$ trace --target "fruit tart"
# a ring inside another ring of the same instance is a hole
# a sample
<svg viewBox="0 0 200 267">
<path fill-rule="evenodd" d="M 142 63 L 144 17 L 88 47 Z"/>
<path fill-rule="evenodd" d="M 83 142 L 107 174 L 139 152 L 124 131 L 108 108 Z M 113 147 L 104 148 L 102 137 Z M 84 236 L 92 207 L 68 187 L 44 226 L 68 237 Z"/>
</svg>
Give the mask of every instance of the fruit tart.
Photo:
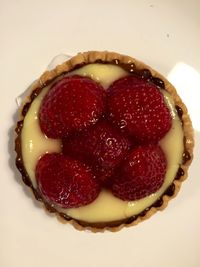
<svg viewBox="0 0 200 267">
<path fill-rule="evenodd" d="M 158 210 L 164 209 L 170 199 L 176 196 L 182 182 L 186 177 L 193 155 L 193 132 L 191 122 L 185 106 L 176 92 L 175 88 L 159 73 L 143 63 L 131 57 L 111 52 L 92 52 L 80 53 L 52 70 L 46 72 L 32 85 L 30 94 L 24 101 L 20 113 L 20 118 L 16 127 L 15 149 L 17 154 L 16 163 L 25 184 L 31 188 L 36 199 L 42 202 L 44 207 L 50 212 L 55 213 L 61 221 L 69 222 L 79 229 L 89 229 L 94 232 L 106 230 L 116 231 L 125 226 L 135 225 L 148 218 Z"/>
</svg>

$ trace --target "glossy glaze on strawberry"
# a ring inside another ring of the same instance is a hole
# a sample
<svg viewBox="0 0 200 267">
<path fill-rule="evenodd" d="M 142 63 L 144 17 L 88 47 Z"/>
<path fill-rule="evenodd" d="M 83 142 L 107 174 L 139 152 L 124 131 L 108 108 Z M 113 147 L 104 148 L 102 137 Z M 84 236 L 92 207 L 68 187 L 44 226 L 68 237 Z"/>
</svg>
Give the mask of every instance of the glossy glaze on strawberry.
<svg viewBox="0 0 200 267">
<path fill-rule="evenodd" d="M 131 147 L 131 143 L 126 136 L 122 135 L 119 129 L 118 129 L 107 121 L 106 120 L 102 120 L 97 122 L 94 126 L 89 128 L 85 131 L 69 138 L 63 139 L 63 153 L 78 159 L 84 162 L 89 164 L 93 169 L 95 173 L 99 178 L 100 180 L 104 181 L 109 178 L 112 174 L 115 168 L 124 158 L 127 154 Z"/>
<path fill-rule="evenodd" d="M 61 138 L 63 143 L 63 150 L 61 154 L 49 154 L 42 157 L 37 164 L 36 176 L 40 192 L 50 202 L 65 208 L 85 206 L 96 199 L 101 189 L 106 185 L 115 196 L 124 200 L 137 200 L 153 193 L 160 188 L 163 183 L 167 164 L 165 155 L 157 143 L 170 129 L 172 120 L 169 110 L 164 101 L 163 95 L 155 85 L 136 76 L 128 76 L 115 81 L 106 91 L 97 83 L 88 78 L 77 76 L 69 76 L 61 79 L 52 86 L 42 102 L 39 115 L 41 129 L 48 136 L 54 138 Z"/>
<path fill-rule="evenodd" d="M 146 145 L 139 147 L 132 150 L 129 155 L 124 161 L 116 172 L 113 176 L 113 181 L 111 187 L 111 189 L 114 195 L 124 200 L 135 200 L 143 198 L 153 193 L 159 189 L 163 183 L 167 164 L 165 156 L 163 152 L 159 146 L 155 145 Z"/>
<path fill-rule="evenodd" d="M 65 77 L 53 84 L 49 91 L 45 97 L 40 109 L 39 117 L 40 121 L 40 126 L 42 130 L 48 137 L 53 138 L 61 138 L 68 135 L 86 128 L 87 127 L 96 123 L 101 116 L 104 111 L 104 105 L 105 93 L 101 85 L 86 77 L 76 75 L 72 77 Z"/>
<path fill-rule="evenodd" d="M 89 167 L 78 161 L 63 155 L 54 153 L 55 154 L 47 154 L 42 157 L 38 162 L 36 169 L 36 176 L 38 184 L 39 189 L 42 195 L 46 200 L 59 206 L 64 208 L 68 208 L 77 207 L 91 203 L 98 195 L 100 191 L 100 187 L 98 182 Z"/>
<path fill-rule="evenodd" d="M 160 140 L 169 130 L 171 126 L 171 116 L 169 110 L 164 102 L 164 99 L 162 94 L 154 84 L 138 78 L 134 76 L 129 76 L 116 81 L 112 84 L 108 90 L 107 100 L 108 116 L 111 122 L 122 130 L 126 132 L 133 137 L 141 142 L 156 142 Z"/>
</svg>

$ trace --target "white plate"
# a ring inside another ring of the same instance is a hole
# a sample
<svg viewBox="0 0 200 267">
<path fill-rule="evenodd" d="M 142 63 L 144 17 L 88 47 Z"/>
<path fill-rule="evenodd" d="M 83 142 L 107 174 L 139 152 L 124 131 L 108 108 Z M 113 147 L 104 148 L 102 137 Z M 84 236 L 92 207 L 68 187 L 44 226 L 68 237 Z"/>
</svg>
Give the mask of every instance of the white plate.
<svg viewBox="0 0 200 267">
<path fill-rule="evenodd" d="M 110 1 L 106 0 L 96 1 L 89 0 L 81 1 L 67 1 L 63 0 L 53 1 L 24 1 L 10 1 L 2 0 L 0 11 L 1 38 L 0 47 L 0 90 L 1 94 L 0 115 L 1 130 L 0 145 L 1 149 L 0 166 L 1 171 L 0 188 L 0 267 L 7 267 L 44 267 L 67 266 L 98 267 L 102 266 L 129 267 L 134 266 L 147 267 L 200 267 L 200 214 L 199 210 L 200 198 L 200 184 L 199 173 L 200 159 L 199 155 L 200 145 L 200 33 L 199 0 L 183 1 L 130 1 Z M 13 125 L 16 118 L 16 108 L 15 97 L 22 93 L 33 80 L 39 76 L 54 55 L 61 53 L 74 54 L 80 51 L 105 49 L 119 52 L 133 56 L 149 64 L 169 78 L 177 87 L 179 93 L 187 105 L 194 123 L 196 143 L 194 160 L 190 170 L 188 180 L 184 183 L 180 192 L 176 199 L 170 202 L 168 208 L 139 225 L 116 233 L 93 234 L 86 232 L 80 232 L 68 225 L 61 224 L 52 216 L 46 214 L 32 198 L 30 192 L 22 183 L 14 167 L 13 139 Z"/>
</svg>

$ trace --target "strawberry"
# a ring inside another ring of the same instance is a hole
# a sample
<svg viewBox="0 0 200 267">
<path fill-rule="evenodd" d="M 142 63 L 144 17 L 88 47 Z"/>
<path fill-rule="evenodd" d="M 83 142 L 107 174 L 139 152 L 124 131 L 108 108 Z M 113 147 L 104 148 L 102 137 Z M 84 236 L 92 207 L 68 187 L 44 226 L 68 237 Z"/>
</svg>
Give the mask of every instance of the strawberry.
<svg viewBox="0 0 200 267">
<path fill-rule="evenodd" d="M 65 77 L 58 81 L 53 84 L 47 94 L 44 98 L 41 105 L 39 113 L 39 118 L 41 130 L 50 138 L 61 138 L 75 132 L 86 128 L 91 125 L 96 123 L 99 118 L 100 118 L 104 111 L 105 92 L 102 86 L 91 79 L 86 77 L 83 77 L 76 75 L 73 76 Z"/>
<path fill-rule="evenodd" d="M 98 122 L 93 126 L 86 131 L 73 136 L 74 137 L 67 138 L 63 140 L 63 153 L 70 156 L 78 159 L 91 165 L 100 179 L 104 180 L 109 177 L 112 173 L 112 169 L 118 165 L 127 153 L 130 147 L 130 143 L 128 139 L 120 133 L 120 131 L 106 121 L 102 120 Z"/>
<path fill-rule="evenodd" d="M 111 188 L 112 192 L 115 196 L 124 200 L 132 201 L 140 199 L 145 197 L 153 193 L 159 189 L 163 183 L 167 165 L 165 156 L 163 152 L 159 146 L 155 145 L 146 145 L 144 146 L 140 146 L 132 151 L 119 168 L 116 173 L 112 178 Z"/>
<path fill-rule="evenodd" d="M 63 208 L 74 208 L 89 204 L 96 199 L 100 191 L 100 186 L 92 172 L 90 168 L 84 164 L 76 160 L 70 158 L 61 154 L 45 154 L 38 162 L 36 168 L 36 177 L 38 185 L 39 190 L 44 198 L 44 199 Z"/>
<path fill-rule="evenodd" d="M 164 101 L 163 95 L 156 86 L 152 83 L 146 81 L 138 77 L 132 76 L 128 76 L 118 80 L 113 83 L 108 90 L 107 100 L 108 116 L 112 123 L 118 126 L 121 130 L 126 132 L 137 140 L 141 142 L 156 142 L 160 140 L 169 130 L 171 126 L 172 122 L 171 115 L 169 110 Z"/>
</svg>

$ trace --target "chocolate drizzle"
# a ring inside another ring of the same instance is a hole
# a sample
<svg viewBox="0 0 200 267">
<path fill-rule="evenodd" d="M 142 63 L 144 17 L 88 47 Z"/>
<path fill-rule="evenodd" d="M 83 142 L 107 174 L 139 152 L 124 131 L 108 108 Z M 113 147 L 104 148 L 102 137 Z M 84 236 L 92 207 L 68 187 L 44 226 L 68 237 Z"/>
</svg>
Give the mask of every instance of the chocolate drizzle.
<svg viewBox="0 0 200 267">
<path fill-rule="evenodd" d="M 164 81 L 157 77 L 153 77 L 150 71 L 151 70 L 145 69 L 137 70 L 134 64 L 119 64 L 121 68 L 122 67 L 125 70 L 147 81 L 150 82 L 154 83 L 158 88 L 165 89 L 165 86 Z"/>
<path fill-rule="evenodd" d="M 44 201 L 40 193 L 34 188 L 26 170 L 23 162 L 21 146 L 21 131 L 23 127 L 23 120 L 27 113 L 33 100 L 36 98 L 44 87 L 52 82 L 54 80 L 49 80 L 44 86 L 44 84 L 40 87 L 35 89 L 32 93 L 30 97 L 30 102 L 26 103 L 22 109 L 22 113 L 23 119 L 17 122 L 16 130 L 17 137 L 15 141 L 15 150 L 17 154 L 16 161 L 16 165 L 18 169 L 22 175 L 23 182 L 32 189 L 35 197 L 38 201 L 44 202 L 46 208 L 49 212 L 54 213 L 58 213 L 64 219 L 68 221 L 72 220 L 72 218 L 65 214 L 57 211 L 55 207 Z M 130 217 L 126 219 L 117 221 L 102 223 L 89 223 L 81 221 L 78 221 L 80 225 L 84 226 L 88 226 L 100 228 L 104 228 L 106 226 L 115 227 L 121 225 L 122 223 L 129 224 L 135 221 L 139 217 L 144 217 L 149 210 L 153 207 L 158 208 L 163 205 L 163 196 L 166 195 L 170 197 L 173 196 L 175 189 L 175 185 L 176 184 L 172 183 L 163 194 L 154 204 L 147 208 L 139 214 Z M 155 77 L 151 74 L 150 70 L 147 69 L 137 70 L 135 64 L 131 63 L 123 64 L 118 59 L 112 60 L 112 64 L 118 65 L 130 73 L 138 76 L 145 80 L 153 83 L 159 88 L 165 89 L 165 85 L 164 81 L 159 78 Z M 182 164 L 184 164 L 191 159 L 191 155 L 186 149 L 186 141 L 184 137 L 184 145 L 185 149 L 183 155 Z M 175 180 L 179 180 L 185 173 L 183 169 L 180 166 L 176 175 Z M 179 117 L 182 122 L 183 110 L 177 105 L 175 105 Z M 79 64 L 74 67 L 75 70 L 85 65 L 85 63 Z M 104 62 L 101 60 L 97 60 L 98 63 L 110 64 L 110 62 Z"/>
<path fill-rule="evenodd" d="M 191 156 L 189 152 L 185 150 L 183 154 L 183 164 L 184 164 L 191 159 Z"/>
<path fill-rule="evenodd" d="M 176 175 L 175 179 L 178 180 L 179 180 L 181 176 L 184 176 L 185 172 L 184 171 L 180 166 L 179 168 Z"/>
<path fill-rule="evenodd" d="M 141 78 L 148 80 L 151 80 L 152 78 L 152 76 L 150 70 L 146 69 L 144 69 L 137 72 L 140 74 Z"/>
<path fill-rule="evenodd" d="M 175 107 L 177 111 L 179 117 L 182 121 L 183 111 L 177 104 Z"/>
<path fill-rule="evenodd" d="M 163 82 L 160 78 L 154 77 L 153 77 L 151 81 L 160 88 L 165 89 L 165 87 L 164 80 Z"/>
</svg>

